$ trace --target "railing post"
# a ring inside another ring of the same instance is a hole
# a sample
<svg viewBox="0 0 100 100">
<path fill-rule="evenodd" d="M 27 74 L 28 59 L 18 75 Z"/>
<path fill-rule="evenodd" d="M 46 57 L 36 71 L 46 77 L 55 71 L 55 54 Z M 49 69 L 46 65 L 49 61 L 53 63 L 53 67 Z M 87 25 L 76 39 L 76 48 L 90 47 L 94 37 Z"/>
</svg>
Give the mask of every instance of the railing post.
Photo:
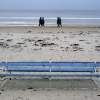
<svg viewBox="0 0 100 100">
<path fill-rule="evenodd" d="M 96 69 L 96 60 L 94 63 L 94 71 L 97 72 Z"/>
<path fill-rule="evenodd" d="M 52 63 L 51 65 L 52 61 L 50 59 L 49 64 L 50 64 L 49 68 L 50 68 L 49 72 L 50 72 L 49 76 L 49 80 L 51 80 L 51 76 L 52 70 Z"/>
<path fill-rule="evenodd" d="M 7 55 L 6 58 L 5 64 L 6 68 L 7 73 L 8 71 L 7 60 Z"/>
</svg>

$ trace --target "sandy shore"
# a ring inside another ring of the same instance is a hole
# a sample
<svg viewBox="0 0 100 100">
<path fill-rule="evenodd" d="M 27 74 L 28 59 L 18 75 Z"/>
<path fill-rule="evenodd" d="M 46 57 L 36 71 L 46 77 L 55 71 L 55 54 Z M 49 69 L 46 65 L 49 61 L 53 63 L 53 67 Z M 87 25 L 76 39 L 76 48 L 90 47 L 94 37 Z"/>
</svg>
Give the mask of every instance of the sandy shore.
<svg viewBox="0 0 100 100">
<path fill-rule="evenodd" d="M 7 91 L 3 91 L 5 92 L 1 93 L 0 98 L 2 100 L 100 100 L 100 96 L 99 95 L 100 91 L 82 90 L 84 91 L 79 90 L 81 91 L 73 90 L 31 90 L 33 89 L 25 91 L 23 90 L 24 91 L 19 90 L 15 91 L 17 90 Z"/>
<path fill-rule="evenodd" d="M 70 27 L 66 27 L 64 26 L 63 28 L 49 27 L 41 28 L 29 26 L 6 26 L 4 27 L 0 27 L 0 60 L 3 61 L 7 60 L 8 61 L 33 61 L 46 60 L 65 61 L 100 61 L 100 28 L 94 28 L 78 27 L 74 28 Z"/>
<path fill-rule="evenodd" d="M 77 28 L 67 27 L 60 28 L 52 27 L 41 28 L 35 27 L 28 27 L 23 26 L 19 27 L 11 27 L 13 26 L 7 27 L 9 26 L 1 27 L 0 25 L 0 61 L 28 61 L 45 60 L 66 61 L 100 61 L 100 28 L 96 28 L 76 27 Z M 69 80 L 51 80 L 53 81 L 47 80 L 43 81 L 43 80 L 39 81 L 35 80 L 24 80 L 19 79 L 19 80 L 15 79 L 11 80 L 8 79 L 4 81 L 0 80 L 0 91 L 0 100 L 100 100 L 100 91 L 98 87 L 100 86 L 100 82 L 99 78 L 97 83 L 96 83 L 92 80 L 87 80 L 81 79 L 83 80 L 78 79 L 74 80 L 75 79 Z M 56 86 L 56 89 L 49 89 L 51 88 L 55 88 Z M 62 89 L 65 88 L 67 89 Z"/>
<path fill-rule="evenodd" d="M 89 80 L 85 79 L 80 80 L 80 79 L 75 80 L 71 79 L 65 80 L 39 80 L 27 79 L 29 80 L 21 79 L 17 79 L 9 80 L 9 78 L 0 90 L 0 100 L 35 100 L 33 99 L 38 100 L 100 100 L 100 90 L 99 90 L 97 85 L 95 84 L 93 80 L 87 79 Z M 1 81 L 0 83 L 1 85 Z"/>
</svg>

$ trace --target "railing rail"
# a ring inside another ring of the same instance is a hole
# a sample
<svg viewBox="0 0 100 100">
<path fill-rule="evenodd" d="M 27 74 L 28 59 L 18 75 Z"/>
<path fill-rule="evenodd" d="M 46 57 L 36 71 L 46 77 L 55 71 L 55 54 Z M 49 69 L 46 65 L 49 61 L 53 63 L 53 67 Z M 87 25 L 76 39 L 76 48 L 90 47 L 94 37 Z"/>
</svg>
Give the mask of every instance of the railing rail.
<svg viewBox="0 0 100 100">
<path fill-rule="evenodd" d="M 2 74 L 1 72 L 0 76 L 26 76 L 42 77 L 46 76 L 44 77 L 60 77 L 75 76 L 87 76 L 85 77 L 92 76 L 99 77 L 100 75 L 100 73 L 96 71 L 98 67 L 99 69 L 100 67 L 100 62 L 61 62 L 51 61 L 53 62 L 49 61 L 51 62 L 47 61 L 38 61 L 36 62 L 2 62 L 1 61 L 0 66 L 3 66 L 4 69 L 3 70 L 7 72 L 11 72 L 10 73 L 6 73 Z M 57 74 L 52 74 L 52 72 L 80 72 L 79 74 L 75 73 L 69 74 L 71 73 L 64 74 L 60 73 L 62 74 L 55 73 Z M 44 73 L 40 74 L 41 73 L 35 74 L 34 72 L 48 72 L 50 73 L 46 74 Z M 27 72 L 30 74 L 26 74 L 20 73 L 20 72 Z M 29 72 L 32 72 L 34 73 L 32 74 L 29 73 Z M 15 74 L 17 73 L 13 73 L 15 72 L 19 72 L 19 73 Z M 84 72 L 90 72 L 88 73 L 82 73 Z"/>
</svg>

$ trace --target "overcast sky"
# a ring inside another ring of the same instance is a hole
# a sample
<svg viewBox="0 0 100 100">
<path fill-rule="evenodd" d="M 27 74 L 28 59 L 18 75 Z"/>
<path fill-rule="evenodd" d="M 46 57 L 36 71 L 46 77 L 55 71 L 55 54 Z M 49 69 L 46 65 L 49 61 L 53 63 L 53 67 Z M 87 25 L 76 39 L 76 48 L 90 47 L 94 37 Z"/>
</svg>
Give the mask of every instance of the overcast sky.
<svg viewBox="0 0 100 100">
<path fill-rule="evenodd" d="M 100 10 L 100 0 L 0 0 L 0 9 L 13 9 L 11 10 L 16 9 L 33 9 L 31 10 L 38 9 L 61 9 L 70 10 L 68 9 L 72 10 L 76 10 L 74 9 L 79 10 Z"/>
</svg>

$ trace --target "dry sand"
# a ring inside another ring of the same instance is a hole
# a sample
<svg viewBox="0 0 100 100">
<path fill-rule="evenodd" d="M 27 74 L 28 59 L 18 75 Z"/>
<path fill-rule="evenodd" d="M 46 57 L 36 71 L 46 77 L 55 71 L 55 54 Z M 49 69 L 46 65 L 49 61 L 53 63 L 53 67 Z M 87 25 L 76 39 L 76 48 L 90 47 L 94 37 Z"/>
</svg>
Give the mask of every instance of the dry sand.
<svg viewBox="0 0 100 100">
<path fill-rule="evenodd" d="M 10 26 L 8 27 L 0 27 L 0 60 L 3 61 L 7 60 L 8 61 L 32 61 L 36 60 L 41 61 L 45 60 L 45 61 L 49 60 L 62 61 L 100 61 L 100 28 L 81 28 L 83 27 L 77 28 L 79 27 L 75 28 L 68 27 L 70 28 L 65 27 L 61 28 L 51 27 L 42 28 L 34 27 L 24 27 L 26 26 L 20 27 L 19 26 L 15 27 Z"/>
<path fill-rule="evenodd" d="M 11 27 L 13 26 L 8 27 L 4 26 L 6 27 L 0 27 L 0 61 L 28 61 L 45 60 L 66 61 L 100 61 L 100 28 L 84 28 L 80 27 L 74 28 L 68 27 L 70 28 L 64 27 L 59 29 L 55 27 L 37 28 L 39 27 L 24 27 L 26 26 L 20 27 Z M 95 82 L 91 80 L 75 80 L 71 79 L 73 80 L 61 80 L 59 83 L 56 79 L 53 85 L 48 79 L 46 82 L 42 80 L 42 82 L 38 82 L 34 80 L 10 80 L 0 81 L 0 86 L 3 86 L 0 90 L 0 100 L 100 100 L 100 89 L 97 87 L 100 86 L 100 82 L 99 78 L 97 83 L 93 83 Z M 55 89 L 50 89 L 46 87 L 52 87 L 52 86 L 57 88 Z M 67 89 L 60 89 L 60 87 L 63 87 Z M 59 88 L 56 87 L 58 86 Z"/>
<path fill-rule="evenodd" d="M 67 80 L 37 80 L 27 79 L 29 80 L 21 79 L 15 79 L 11 80 L 7 80 L 7 81 L 1 89 L 0 92 L 0 100 L 100 100 L 100 91 L 97 86 L 93 81 L 89 79 L 90 80 L 84 79 L 80 80 L 80 79 L 75 80 L 71 79 Z M 54 88 L 55 87 L 57 88 Z"/>
<path fill-rule="evenodd" d="M 77 91 L 73 90 L 74 91 L 70 90 L 34 90 L 36 91 L 32 90 L 23 91 L 25 90 L 22 91 L 20 90 L 15 91 L 17 90 L 11 90 L 13 91 L 8 92 L 10 91 L 4 91 L 0 96 L 0 100 L 100 100 L 100 91 L 96 92 L 98 91 L 83 90 L 82 92 L 81 90 L 79 91 L 75 90 Z"/>
</svg>

